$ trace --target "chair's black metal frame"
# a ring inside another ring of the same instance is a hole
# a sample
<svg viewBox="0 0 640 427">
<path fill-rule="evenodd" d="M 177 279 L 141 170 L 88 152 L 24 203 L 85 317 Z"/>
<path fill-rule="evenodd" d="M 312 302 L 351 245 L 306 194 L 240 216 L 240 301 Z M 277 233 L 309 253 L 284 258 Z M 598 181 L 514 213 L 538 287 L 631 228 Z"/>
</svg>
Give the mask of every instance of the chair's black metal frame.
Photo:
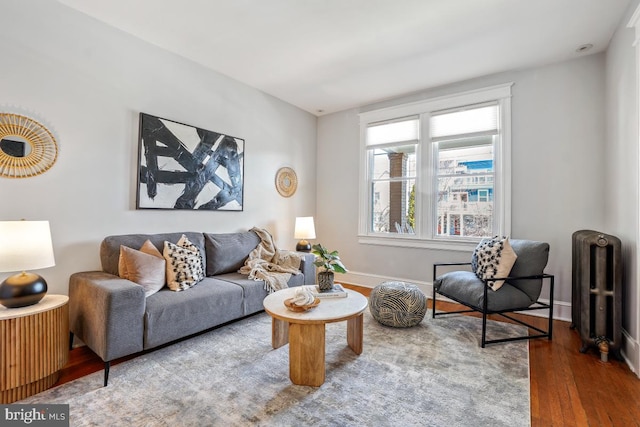
<svg viewBox="0 0 640 427">
<path fill-rule="evenodd" d="M 454 296 L 441 292 L 437 291 L 434 285 L 433 290 L 433 296 L 432 317 L 463 313 L 478 312 L 482 314 L 482 328 L 481 347 L 484 349 L 486 344 L 493 344 L 520 340 L 540 338 L 547 338 L 552 341 L 553 323 L 553 306 L 554 284 L 554 276 L 546 273 L 540 275 L 483 279 L 484 285 L 484 290 L 483 307 L 477 307 L 461 301 Z M 544 280 L 548 279 L 550 284 L 549 303 L 545 303 L 538 300 L 532 304 L 526 307 L 516 307 L 505 310 L 492 311 L 487 308 L 488 300 L 489 283 L 494 281 L 501 280 L 514 281 L 528 279 L 539 279 Z M 525 326 L 539 333 L 538 334 L 490 340 L 486 340 L 487 317 L 493 314 L 498 315 Z M 545 310 L 549 310 L 548 319 L 548 327 L 546 331 L 531 324 L 511 316 L 505 313 L 510 313 L 534 310 Z M 443 296 L 471 309 L 436 313 L 436 296 L 438 293 Z M 434 283 L 437 277 L 437 267 L 445 267 L 471 265 L 470 261 L 461 263 L 435 263 L 433 266 L 433 279 Z"/>
</svg>

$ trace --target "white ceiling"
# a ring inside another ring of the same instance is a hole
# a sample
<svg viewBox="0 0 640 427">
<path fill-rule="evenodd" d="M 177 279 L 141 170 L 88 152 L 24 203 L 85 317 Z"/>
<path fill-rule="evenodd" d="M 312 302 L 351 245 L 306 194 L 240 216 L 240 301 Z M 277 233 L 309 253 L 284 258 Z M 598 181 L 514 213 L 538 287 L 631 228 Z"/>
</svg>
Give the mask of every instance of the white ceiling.
<svg viewBox="0 0 640 427">
<path fill-rule="evenodd" d="M 551 63 L 605 50 L 631 0 L 106 0 L 58 0 L 62 3 L 154 44 L 263 91 L 317 115 L 333 112 L 444 84 L 502 71 Z M 576 53 L 576 47 L 588 43 L 594 45 L 588 52 Z"/>
</svg>

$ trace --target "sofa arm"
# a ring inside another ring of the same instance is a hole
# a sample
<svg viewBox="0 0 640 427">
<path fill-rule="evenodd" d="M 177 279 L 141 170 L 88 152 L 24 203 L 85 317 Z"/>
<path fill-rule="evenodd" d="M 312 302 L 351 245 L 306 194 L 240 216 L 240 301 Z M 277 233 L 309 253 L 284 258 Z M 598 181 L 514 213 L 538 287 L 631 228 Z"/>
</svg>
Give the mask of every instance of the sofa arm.
<svg viewBox="0 0 640 427">
<path fill-rule="evenodd" d="M 300 270 L 304 275 L 304 285 L 314 285 L 316 282 L 316 268 L 313 263 L 317 257 L 313 254 L 309 253 L 298 252 L 298 254 L 302 255 L 302 258 L 300 266 Z"/>
<path fill-rule="evenodd" d="M 132 282 L 104 272 L 93 271 L 76 273 L 70 276 L 69 287 L 69 319 L 70 331 L 77 336 L 105 362 L 143 350 L 143 337 L 145 301 L 144 288 Z"/>
</svg>

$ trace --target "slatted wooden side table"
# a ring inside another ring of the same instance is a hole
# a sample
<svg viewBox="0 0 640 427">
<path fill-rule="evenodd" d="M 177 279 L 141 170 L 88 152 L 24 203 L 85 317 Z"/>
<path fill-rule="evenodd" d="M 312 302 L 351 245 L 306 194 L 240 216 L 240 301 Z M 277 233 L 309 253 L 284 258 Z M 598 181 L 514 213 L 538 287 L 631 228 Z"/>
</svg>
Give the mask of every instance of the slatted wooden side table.
<svg viewBox="0 0 640 427">
<path fill-rule="evenodd" d="M 0 404 L 8 404 L 48 389 L 58 380 L 59 372 L 68 362 L 69 350 L 68 296 L 62 295 L 46 295 L 39 303 L 30 306 L 10 309 L 0 306 Z"/>
</svg>

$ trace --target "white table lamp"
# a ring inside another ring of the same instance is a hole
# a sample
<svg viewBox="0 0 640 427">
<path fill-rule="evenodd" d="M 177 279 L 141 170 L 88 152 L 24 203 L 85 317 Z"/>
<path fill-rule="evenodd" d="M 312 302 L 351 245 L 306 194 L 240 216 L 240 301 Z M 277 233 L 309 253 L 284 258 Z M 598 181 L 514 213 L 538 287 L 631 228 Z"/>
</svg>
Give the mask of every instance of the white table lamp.
<svg viewBox="0 0 640 427">
<path fill-rule="evenodd" d="M 45 268 L 54 266 L 55 262 L 49 223 L 48 221 L 26 221 L 0 221 L 0 272 L 21 272 L 7 278 L 0 286 L 0 303 L 8 308 L 22 307 L 35 304 L 43 298 L 47 291 L 47 283 L 40 275 L 25 271 Z"/>
<path fill-rule="evenodd" d="M 307 252 L 311 252 L 311 245 L 307 239 L 315 239 L 316 237 L 313 217 L 296 217 L 294 236 L 297 239 L 301 239 L 296 246 L 296 251 Z"/>
</svg>

